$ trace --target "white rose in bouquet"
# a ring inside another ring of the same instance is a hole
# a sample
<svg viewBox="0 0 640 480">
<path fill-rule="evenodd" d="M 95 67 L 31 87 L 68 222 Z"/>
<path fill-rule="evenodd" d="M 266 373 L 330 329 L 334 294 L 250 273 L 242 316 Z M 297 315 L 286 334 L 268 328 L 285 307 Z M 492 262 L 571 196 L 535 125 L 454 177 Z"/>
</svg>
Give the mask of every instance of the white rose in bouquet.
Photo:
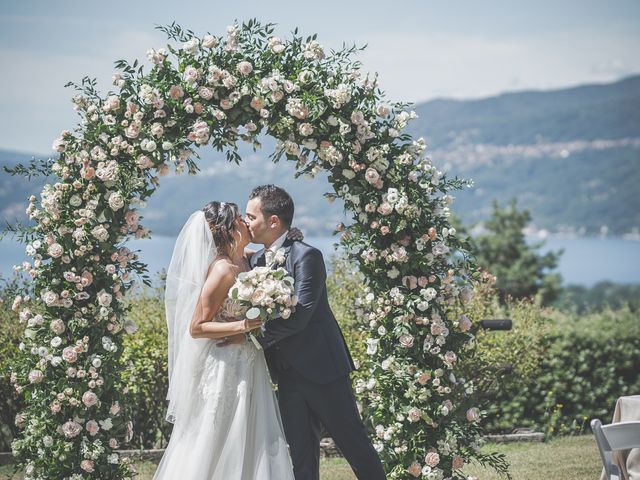
<svg viewBox="0 0 640 480">
<path fill-rule="evenodd" d="M 248 319 L 260 318 L 265 321 L 271 320 L 277 317 L 288 319 L 295 309 L 297 302 L 294 286 L 294 280 L 283 267 L 272 269 L 268 267 L 257 267 L 250 271 L 239 274 L 234 284 L 229 291 L 228 295 L 230 299 L 234 300 L 247 310 L 245 314 Z M 259 345 L 252 336 L 255 345 Z M 258 335 L 263 334 L 259 330 Z"/>
</svg>

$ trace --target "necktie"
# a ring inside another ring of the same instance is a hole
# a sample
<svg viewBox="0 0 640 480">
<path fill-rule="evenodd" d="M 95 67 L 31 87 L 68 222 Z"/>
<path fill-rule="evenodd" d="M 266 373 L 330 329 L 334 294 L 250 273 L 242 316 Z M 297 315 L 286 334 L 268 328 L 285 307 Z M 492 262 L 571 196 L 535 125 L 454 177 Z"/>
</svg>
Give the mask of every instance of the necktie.
<svg viewBox="0 0 640 480">
<path fill-rule="evenodd" d="M 261 267 L 265 266 L 265 252 L 263 252 L 258 258 L 256 264 L 257 266 Z"/>
</svg>

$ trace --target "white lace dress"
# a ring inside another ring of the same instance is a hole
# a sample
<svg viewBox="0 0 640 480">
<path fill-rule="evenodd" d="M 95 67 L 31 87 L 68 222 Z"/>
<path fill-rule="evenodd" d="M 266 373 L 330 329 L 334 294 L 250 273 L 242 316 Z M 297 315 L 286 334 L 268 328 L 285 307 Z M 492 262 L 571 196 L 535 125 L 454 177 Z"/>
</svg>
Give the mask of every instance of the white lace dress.
<svg viewBox="0 0 640 480">
<path fill-rule="evenodd" d="M 218 347 L 215 340 L 211 340 L 206 350 L 201 371 L 193 373 L 200 376 L 198 390 L 194 392 L 201 407 L 193 418 L 176 422 L 169 443 L 153 479 L 173 480 L 294 480 L 293 470 L 276 400 L 271 384 L 263 352 L 259 350 L 249 341 L 243 344 Z M 221 321 L 240 318 L 244 315 L 235 302 L 226 298 L 216 320 Z"/>
</svg>

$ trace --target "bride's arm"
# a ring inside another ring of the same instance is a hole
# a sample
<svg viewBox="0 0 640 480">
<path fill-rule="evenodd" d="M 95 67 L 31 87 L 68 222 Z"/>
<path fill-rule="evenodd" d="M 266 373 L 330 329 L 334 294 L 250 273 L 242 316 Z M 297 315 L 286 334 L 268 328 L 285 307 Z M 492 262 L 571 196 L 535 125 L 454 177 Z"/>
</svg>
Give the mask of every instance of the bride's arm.
<svg viewBox="0 0 640 480">
<path fill-rule="evenodd" d="M 205 338 L 216 339 L 247 332 L 262 325 L 262 321 L 258 320 L 243 320 L 228 322 L 219 322 L 213 321 L 225 298 L 229 289 L 235 281 L 235 277 L 230 267 L 222 262 L 217 262 L 212 268 L 205 282 L 190 325 L 190 333 L 193 338 Z"/>
</svg>

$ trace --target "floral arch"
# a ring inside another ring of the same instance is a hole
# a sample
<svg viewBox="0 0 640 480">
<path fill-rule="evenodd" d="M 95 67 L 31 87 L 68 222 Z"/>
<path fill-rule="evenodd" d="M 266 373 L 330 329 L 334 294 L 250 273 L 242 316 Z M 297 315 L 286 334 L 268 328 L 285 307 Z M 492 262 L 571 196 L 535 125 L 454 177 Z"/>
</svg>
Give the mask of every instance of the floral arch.
<svg viewBox="0 0 640 480">
<path fill-rule="evenodd" d="M 73 103 L 82 120 L 73 132 L 64 131 L 53 145 L 59 156 L 34 168 L 57 178 L 42 190 L 41 200 L 31 196 L 28 211 L 36 226 L 23 232 L 34 263 L 26 265 L 37 302 L 17 298 L 14 307 L 26 324 L 20 362 L 12 374 L 12 382 L 27 404 L 16 420 L 23 431 L 12 447 L 29 479 L 131 478 L 131 464 L 116 452 L 132 434 L 118 368 L 123 336 L 128 329 L 123 298 L 132 284 L 131 275 L 146 270 L 125 245 L 126 238 L 149 234 L 139 223 L 138 207 L 158 188 L 158 178 L 173 164 L 178 172 L 197 173 L 194 148 L 211 145 L 239 164 L 236 142 L 247 141 L 258 147 L 259 132 L 275 137 L 279 145 L 271 158 L 295 161 L 297 173 L 313 175 L 326 169 L 335 192 L 352 214 L 352 223 L 342 229 L 341 242 L 368 281 L 358 306 L 370 356 L 355 387 L 389 478 L 467 478 L 460 469 L 472 456 L 486 462 L 492 459 L 476 449 L 480 434 L 479 412 L 472 403 L 473 384 L 455 376 L 459 356 L 472 337 L 467 317 L 452 316 L 452 307 L 470 296 L 469 275 L 473 267 L 448 220 L 451 190 L 464 186 L 464 182 L 443 176 L 425 155 L 425 142 L 402 132 L 415 115 L 402 104 L 387 105 L 375 77 L 361 77 L 354 47 L 326 54 L 314 36 L 303 39 L 296 30 L 289 41 L 274 37 L 274 26 L 253 21 L 229 27 L 225 36 L 204 35 L 202 39 L 174 24 L 160 29 L 181 46 L 147 51 L 153 66 L 147 74 L 137 62 L 116 61 L 115 91 L 101 97 L 95 90 L 95 81 L 85 78 Z M 463 252 L 454 263 L 451 251 Z"/>
</svg>

